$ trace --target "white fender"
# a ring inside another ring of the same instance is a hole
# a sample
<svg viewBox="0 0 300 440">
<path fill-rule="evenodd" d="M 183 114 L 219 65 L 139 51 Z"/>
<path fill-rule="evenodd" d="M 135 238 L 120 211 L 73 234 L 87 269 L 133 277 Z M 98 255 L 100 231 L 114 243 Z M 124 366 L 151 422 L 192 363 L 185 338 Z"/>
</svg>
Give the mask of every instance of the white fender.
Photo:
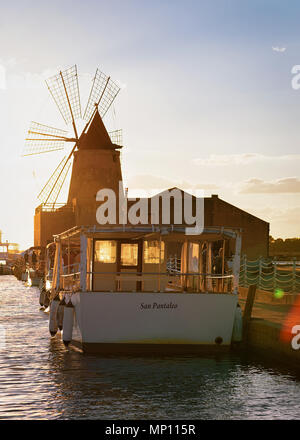
<svg viewBox="0 0 300 440">
<path fill-rule="evenodd" d="M 46 291 L 44 295 L 44 307 L 46 308 L 48 307 L 50 303 L 50 299 L 49 298 L 50 292 L 48 292 Z"/>
<path fill-rule="evenodd" d="M 50 305 L 49 327 L 49 329 L 51 336 L 55 336 L 55 333 L 56 335 L 58 329 L 57 318 L 57 313 L 59 305 L 59 296 L 57 295 L 52 301 Z"/>
<path fill-rule="evenodd" d="M 60 301 L 57 313 L 57 321 L 59 330 L 62 331 L 63 327 L 64 312 L 64 308 L 66 304 L 64 298 Z"/>
<path fill-rule="evenodd" d="M 63 343 L 67 346 L 68 346 L 72 339 L 73 326 L 74 320 L 74 307 L 71 301 L 71 299 L 68 304 L 64 307 L 63 330 Z"/>
<path fill-rule="evenodd" d="M 238 304 L 236 308 L 234 320 L 233 330 L 232 337 L 232 342 L 241 342 L 242 340 L 242 330 L 243 326 L 242 311 L 240 305 Z"/>
<path fill-rule="evenodd" d="M 39 302 L 41 306 L 44 306 L 45 295 L 45 291 L 43 288 L 40 293 Z"/>
</svg>

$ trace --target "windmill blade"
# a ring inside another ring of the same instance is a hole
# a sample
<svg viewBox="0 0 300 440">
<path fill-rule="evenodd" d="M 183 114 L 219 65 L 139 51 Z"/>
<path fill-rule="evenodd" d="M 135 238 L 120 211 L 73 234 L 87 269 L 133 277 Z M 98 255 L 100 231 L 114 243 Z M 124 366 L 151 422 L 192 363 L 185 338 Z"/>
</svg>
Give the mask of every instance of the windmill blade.
<svg viewBox="0 0 300 440">
<path fill-rule="evenodd" d="M 120 88 L 117 84 L 112 81 L 110 77 L 105 74 L 98 69 L 97 70 L 93 82 L 86 108 L 84 114 L 84 120 L 89 121 L 92 117 L 95 110 L 95 106 L 98 107 L 99 112 L 101 117 L 103 118 L 107 112 L 120 90 Z"/>
<path fill-rule="evenodd" d="M 25 140 L 25 146 L 23 151 L 22 156 L 28 156 L 50 152 L 59 150 L 63 150 L 65 147 L 65 142 L 71 140 L 65 136 L 67 136 L 67 131 L 59 129 L 45 125 L 32 121 Z"/>
<path fill-rule="evenodd" d="M 67 161 L 66 165 L 54 186 L 52 191 L 51 194 L 48 199 L 48 203 L 55 204 L 61 191 L 65 181 L 70 169 L 71 165 L 71 160 Z"/>
<path fill-rule="evenodd" d="M 56 137 L 67 137 L 68 132 L 65 130 L 59 129 L 57 128 L 32 121 L 30 125 L 29 132 L 33 132 L 39 134 L 48 135 L 52 135 Z"/>
<path fill-rule="evenodd" d="M 71 165 L 70 157 L 65 156 L 55 170 L 38 196 L 39 200 L 44 204 L 55 204 L 66 178 Z"/>
<path fill-rule="evenodd" d="M 46 83 L 51 94 L 66 124 L 72 122 L 75 126 L 75 119 L 81 118 L 81 107 L 79 89 L 77 69 L 76 64 L 70 68 L 60 72 L 56 75 L 48 79 Z"/>
<path fill-rule="evenodd" d="M 118 145 L 121 147 L 123 147 L 123 134 L 122 129 L 118 129 L 120 130 L 115 130 L 108 133 L 113 144 Z"/>
</svg>

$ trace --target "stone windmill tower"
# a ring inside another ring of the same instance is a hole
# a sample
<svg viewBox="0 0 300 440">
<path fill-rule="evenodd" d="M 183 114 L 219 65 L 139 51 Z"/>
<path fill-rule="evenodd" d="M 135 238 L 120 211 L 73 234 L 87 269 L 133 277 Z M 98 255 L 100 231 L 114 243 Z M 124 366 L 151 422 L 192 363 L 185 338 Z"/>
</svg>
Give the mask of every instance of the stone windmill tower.
<svg viewBox="0 0 300 440">
<path fill-rule="evenodd" d="M 77 68 L 73 66 L 46 81 L 49 90 L 66 124 L 72 123 L 75 137 L 69 137 L 66 131 L 37 123 L 32 122 L 26 138 L 25 149 L 23 155 L 28 156 L 65 149 L 66 145 L 71 144 L 72 148 L 59 164 L 43 188 L 38 197 L 42 203 L 36 208 L 35 217 L 35 232 L 34 242 L 35 246 L 44 246 L 52 240 L 52 236 L 74 226 L 96 224 L 96 211 L 97 207 L 96 194 L 100 189 L 107 188 L 114 190 L 117 196 L 119 192 L 119 182 L 123 182 L 120 161 L 120 148 L 122 148 L 122 131 L 118 130 L 108 133 L 104 124 L 103 119 L 120 90 L 119 86 L 97 68 L 83 117 L 85 125 L 79 136 L 76 121 L 82 118 Z M 58 205 L 57 200 L 70 169 L 72 170 L 67 204 Z"/>
</svg>

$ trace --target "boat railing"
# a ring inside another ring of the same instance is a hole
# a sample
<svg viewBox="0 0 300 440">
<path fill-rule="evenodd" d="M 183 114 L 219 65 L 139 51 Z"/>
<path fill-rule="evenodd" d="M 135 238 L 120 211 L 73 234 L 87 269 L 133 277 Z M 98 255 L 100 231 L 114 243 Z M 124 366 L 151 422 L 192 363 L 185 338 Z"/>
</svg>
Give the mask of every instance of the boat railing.
<svg viewBox="0 0 300 440">
<path fill-rule="evenodd" d="M 227 293 L 231 293 L 233 288 L 233 275 L 229 274 L 225 275 L 209 273 L 179 272 L 175 273 L 165 272 L 100 272 L 88 271 L 86 274 L 90 282 L 86 283 L 92 288 L 87 288 L 88 291 L 114 291 L 121 292 L 125 291 L 134 292 L 176 292 L 199 293 L 210 292 Z M 64 290 L 71 290 L 76 291 L 80 289 L 80 271 L 62 274 L 62 286 Z M 105 280 L 111 280 L 111 289 L 101 289 L 101 279 L 105 285 Z M 92 289 L 93 281 L 97 276 L 97 288 Z"/>
<path fill-rule="evenodd" d="M 171 274 L 180 273 L 181 271 L 181 260 L 179 257 L 178 259 L 176 255 L 173 257 L 169 257 L 166 264 L 167 271 Z"/>
<path fill-rule="evenodd" d="M 66 275 L 71 275 L 75 273 L 79 272 L 80 264 L 81 263 L 74 263 L 72 264 L 63 266 L 63 274 Z"/>
<path fill-rule="evenodd" d="M 79 290 L 80 286 L 80 272 L 76 272 L 72 273 L 62 274 L 61 279 L 62 277 L 62 288 L 65 290 L 75 291 Z"/>
</svg>

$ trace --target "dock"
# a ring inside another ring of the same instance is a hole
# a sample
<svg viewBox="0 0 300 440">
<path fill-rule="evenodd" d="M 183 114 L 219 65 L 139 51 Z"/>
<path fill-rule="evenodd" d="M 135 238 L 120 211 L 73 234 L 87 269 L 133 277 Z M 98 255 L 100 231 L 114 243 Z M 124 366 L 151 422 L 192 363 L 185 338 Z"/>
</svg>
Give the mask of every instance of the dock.
<svg viewBox="0 0 300 440">
<path fill-rule="evenodd" d="M 286 294 L 281 299 L 277 298 L 270 292 L 257 290 L 247 334 L 244 341 L 245 349 L 252 350 L 286 364 L 300 366 L 300 336 L 298 340 L 299 349 L 294 349 L 291 342 L 294 336 L 290 331 L 293 325 L 300 325 L 300 294 Z M 247 297 L 248 289 L 240 287 L 239 290 L 240 297 L 239 302 L 244 312 Z"/>
</svg>

